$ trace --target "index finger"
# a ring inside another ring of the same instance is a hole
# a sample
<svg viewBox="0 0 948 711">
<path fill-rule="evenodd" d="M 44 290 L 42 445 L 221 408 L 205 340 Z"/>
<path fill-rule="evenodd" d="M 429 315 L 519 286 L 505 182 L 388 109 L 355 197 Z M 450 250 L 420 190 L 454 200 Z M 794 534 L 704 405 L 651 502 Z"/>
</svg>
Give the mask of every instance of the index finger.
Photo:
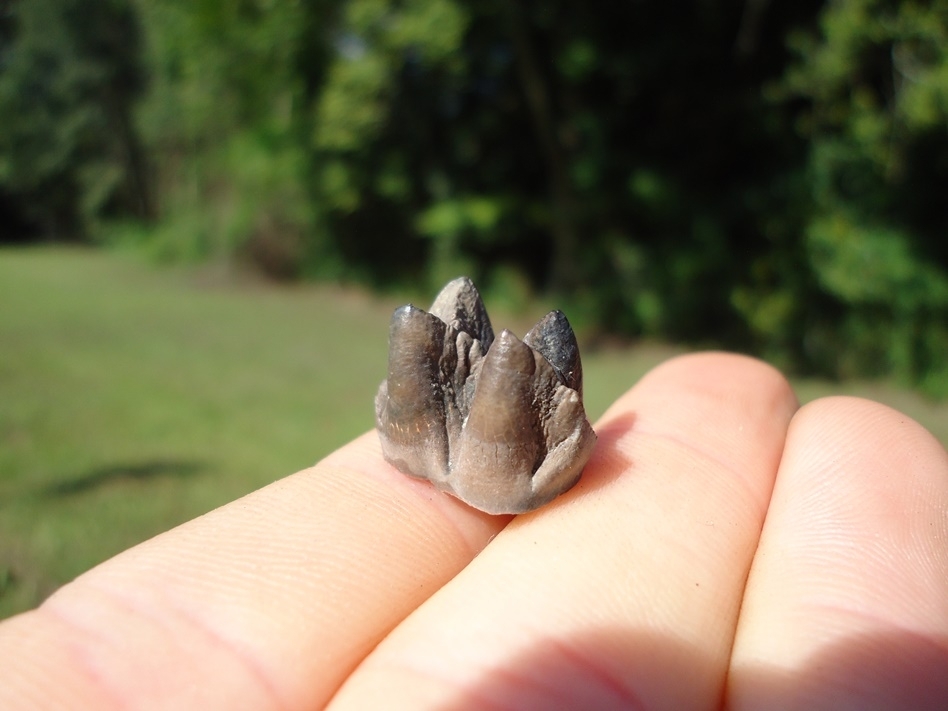
<svg viewBox="0 0 948 711">
<path fill-rule="evenodd" d="M 315 465 L 120 554 L 59 590 L 39 608 L 0 625 L 0 708 L 98 708 L 127 707 L 315 708 L 325 704 L 352 669 L 404 617 L 463 568 L 510 519 L 484 514 L 397 472 L 383 461 L 375 432 L 364 435 Z"/>
</svg>

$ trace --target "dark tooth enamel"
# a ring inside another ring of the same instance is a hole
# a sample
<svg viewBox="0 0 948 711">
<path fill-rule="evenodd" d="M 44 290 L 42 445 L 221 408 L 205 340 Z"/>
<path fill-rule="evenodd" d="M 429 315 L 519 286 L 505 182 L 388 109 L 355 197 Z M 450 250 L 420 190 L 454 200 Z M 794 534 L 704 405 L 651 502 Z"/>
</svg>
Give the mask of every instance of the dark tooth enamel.
<svg viewBox="0 0 948 711">
<path fill-rule="evenodd" d="M 537 323 L 524 337 L 524 343 L 538 351 L 553 367 L 560 376 L 566 386 L 575 390 L 582 396 L 582 369 L 578 344 L 574 333 L 565 316 L 560 310 L 551 312 Z"/>
<path fill-rule="evenodd" d="M 563 312 L 549 313 L 521 340 L 506 330 L 496 340 L 483 301 L 470 279 L 461 276 L 442 288 L 429 313 L 410 305 L 396 309 L 391 321 L 388 378 L 381 384 L 376 400 L 376 420 L 384 457 L 404 473 L 427 480 L 469 504 L 489 513 L 522 513 L 540 507 L 576 484 L 597 440 L 582 407 L 582 366 L 575 336 Z"/>
</svg>

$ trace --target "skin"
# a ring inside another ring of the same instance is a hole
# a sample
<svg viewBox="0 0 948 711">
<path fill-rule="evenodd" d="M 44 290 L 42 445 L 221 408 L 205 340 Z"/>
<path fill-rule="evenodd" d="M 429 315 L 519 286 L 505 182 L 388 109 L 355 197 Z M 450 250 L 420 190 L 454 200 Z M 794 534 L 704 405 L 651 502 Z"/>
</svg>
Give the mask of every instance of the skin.
<svg viewBox="0 0 948 711">
<path fill-rule="evenodd" d="M 141 545 L 103 564 L 61 589 L 40 608 L 0 624 L 0 709 L 68 708 L 338 709 L 483 709 L 948 708 L 948 456 L 937 440 L 910 418 L 876 403 L 852 398 L 826 398 L 799 408 L 785 379 L 768 365 L 736 355 L 700 353 L 663 363 L 619 399 L 595 426 L 600 440 L 580 484 L 545 508 L 516 518 L 482 514 L 385 464 L 374 432 L 360 437 L 316 465 Z"/>
</svg>

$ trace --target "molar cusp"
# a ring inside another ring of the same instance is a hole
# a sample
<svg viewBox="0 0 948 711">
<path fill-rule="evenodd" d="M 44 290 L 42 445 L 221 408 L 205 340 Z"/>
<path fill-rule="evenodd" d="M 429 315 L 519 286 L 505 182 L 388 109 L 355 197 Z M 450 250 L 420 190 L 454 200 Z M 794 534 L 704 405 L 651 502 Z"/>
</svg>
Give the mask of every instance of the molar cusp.
<svg viewBox="0 0 948 711">
<path fill-rule="evenodd" d="M 409 304 L 395 310 L 390 321 L 390 337 L 395 339 L 418 338 L 428 334 L 437 336 L 439 340 L 443 340 L 446 326 L 439 318 L 411 304 Z"/>
<path fill-rule="evenodd" d="M 395 310 L 390 323 L 390 342 L 389 361 L 390 365 L 408 361 L 405 365 L 410 365 L 410 361 L 420 361 L 432 362 L 438 359 L 443 351 L 446 327 L 439 319 L 418 308 L 409 305 Z"/>
<path fill-rule="evenodd" d="M 537 365 L 533 356 L 534 351 L 519 339 L 509 329 L 504 329 L 491 346 L 485 357 L 490 363 L 492 368 L 527 375 L 532 375 Z"/>
<path fill-rule="evenodd" d="M 481 363 L 475 388 L 475 398 L 482 398 L 497 403 L 504 402 L 521 407 L 529 403 L 534 396 L 534 375 L 537 367 L 533 351 L 509 331 L 505 330 L 496 340 Z"/>
<path fill-rule="evenodd" d="M 418 312 L 424 313 L 424 310 L 417 307 L 414 304 L 410 303 L 395 309 L 392 315 L 391 324 L 399 323 L 408 321 L 415 317 Z"/>
<path fill-rule="evenodd" d="M 455 318 L 464 310 L 466 305 L 475 304 L 480 298 L 479 293 L 469 277 L 462 276 L 454 279 L 447 283 L 436 296 L 431 307 L 431 312 L 446 322 Z"/>
<path fill-rule="evenodd" d="M 469 333 L 476 339 L 484 341 L 488 347 L 493 339 L 493 332 L 486 308 L 473 282 L 467 277 L 459 277 L 446 285 L 437 296 L 431 307 L 431 313 L 457 330 Z"/>
<path fill-rule="evenodd" d="M 578 344 L 574 332 L 565 315 L 561 311 L 556 310 L 549 313 L 534 326 L 524 337 L 524 342 L 539 352 L 552 366 L 562 383 L 581 392 L 582 386 L 582 370 Z"/>
<path fill-rule="evenodd" d="M 470 413 L 464 425 L 465 432 L 482 441 L 501 442 L 514 446 L 525 441 L 536 440 L 540 431 L 537 418 L 538 410 L 536 398 L 543 395 L 537 392 L 535 377 L 537 366 L 536 353 L 507 330 L 499 335 L 485 358 L 481 362 L 470 403 Z M 550 371 L 550 366 L 546 364 L 545 369 Z"/>
</svg>

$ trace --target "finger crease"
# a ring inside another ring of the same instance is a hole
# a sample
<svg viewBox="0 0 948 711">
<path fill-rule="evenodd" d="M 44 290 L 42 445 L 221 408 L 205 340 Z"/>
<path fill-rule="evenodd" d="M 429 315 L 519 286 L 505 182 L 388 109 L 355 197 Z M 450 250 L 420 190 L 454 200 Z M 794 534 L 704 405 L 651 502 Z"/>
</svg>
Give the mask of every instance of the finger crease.
<svg viewBox="0 0 948 711">
<path fill-rule="evenodd" d="M 111 589 L 97 585 L 91 581 L 84 581 L 84 585 L 112 605 L 154 627 L 163 631 L 167 637 L 173 640 L 177 640 L 176 627 L 183 626 L 189 628 L 205 639 L 207 647 L 221 652 L 232 658 L 247 672 L 247 676 L 262 690 L 274 709 L 284 710 L 291 708 L 281 697 L 268 675 L 253 659 L 251 655 L 242 650 L 232 641 L 221 635 L 198 616 L 190 613 L 184 608 L 174 603 L 173 598 L 165 596 L 159 607 L 151 604 L 139 604 L 130 595 L 122 595 Z M 65 624 L 82 633 L 85 638 L 111 648 L 118 655 L 124 654 L 109 640 L 108 635 L 97 634 L 91 629 L 80 624 L 65 610 L 56 611 L 56 598 L 51 598 L 43 607 Z M 104 684 L 105 679 L 88 665 L 84 664 L 91 678 Z M 188 650 L 189 656 L 195 657 L 193 651 Z"/>
</svg>

